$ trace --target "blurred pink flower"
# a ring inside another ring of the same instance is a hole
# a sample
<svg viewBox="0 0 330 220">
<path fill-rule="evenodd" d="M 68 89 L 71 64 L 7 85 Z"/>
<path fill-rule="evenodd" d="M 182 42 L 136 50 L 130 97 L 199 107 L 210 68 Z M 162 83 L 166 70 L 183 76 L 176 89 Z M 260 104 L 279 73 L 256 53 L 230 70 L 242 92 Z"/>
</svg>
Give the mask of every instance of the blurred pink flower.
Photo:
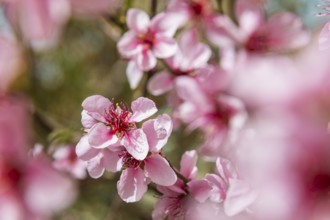
<svg viewBox="0 0 330 220">
<path fill-rule="evenodd" d="M 199 84 L 197 80 L 191 78 L 186 76 L 183 76 L 176 80 L 176 86 L 179 96 L 183 101 L 177 109 L 176 113 L 177 117 L 187 124 L 189 130 L 197 129 L 201 129 L 204 134 L 205 143 L 200 150 L 203 154 L 211 156 L 217 156 L 222 152 L 224 143 L 236 137 L 236 133 L 243 127 L 246 119 L 246 112 L 243 103 L 239 100 L 233 97 L 216 92 L 218 89 L 213 90 L 211 86 L 214 85 L 211 80 L 208 85 L 209 81 L 205 81 Z M 204 83 L 205 87 L 201 87 Z M 209 80 L 214 79 L 210 77 Z"/>
<path fill-rule="evenodd" d="M 48 219 L 54 214 L 68 207 L 74 200 L 76 196 L 76 188 L 73 181 L 53 168 L 51 163 L 44 155 L 40 154 L 34 158 L 29 156 L 28 151 L 29 136 L 28 131 L 27 108 L 18 100 L 2 97 L 0 100 L 0 205 L 0 219 L 9 219 L 18 220 L 25 219 L 29 220 L 40 219 Z"/>
<path fill-rule="evenodd" d="M 74 0 L 0 0 L 0 2 L 4 7 L 6 15 L 13 27 L 19 29 L 19 33 L 22 33 L 24 39 L 34 48 L 32 49 L 41 50 L 46 49 L 57 44 L 62 32 L 63 27 L 66 23 L 72 14 L 76 13 L 82 15 L 87 16 L 103 14 L 112 10 L 118 5 L 119 1 L 115 0 L 82 0 L 80 1 Z"/>
<path fill-rule="evenodd" d="M 74 178 L 80 179 L 84 179 L 86 176 L 86 167 L 84 162 L 78 159 L 78 158 L 75 151 L 75 147 L 73 146 L 68 145 L 66 146 L 56 146 L 56 148 L 53 154 L 54 161 L 53 162 L 53 166 L 60 171 L 67 172 L 71 174 Z"/>
<path fill-rule="evenodd" d="M 173 36 L 175 34 L 177 27 L 175 20 L 176 16 L 173 14 L 163 12 L 157 15 L 151 20 L 145 12 L 138 9 L 129 9 L 127 13 L 127 24 L 130 30 L 124 34 L 117 44 L 118 51 L 123 57 L 130 60 L 126 71 L 130 86 L 133 90 L 136 88 L 142 77 L 143 71 L 147 71 L 152 69 L 156 66 L 157 58 L 163 59 L 174 55 L 177 50 L 177 44 Z"/>
<path fill-rule="evenodd" d="M 217 170 L 220 176 L 213 174 L 208 174 L 204 177 L 208 182 L 212 188 L 210 195 L 210 200 L 217 203 L 223 202 L 224 209 L 224 213 L 228 216 L 234 216 L 248 208 L 256 199 L 257 195 L 256 192 L 251 189 L 248 184 L 243 181 L 244 180 L 239 179 L 235 169 L 230 161 L 219 157 L 216 161 Z"/>
<path fill-rule="evenodd" d="M 195 21 L 195 22 L 200 20 L 205 21 L 214 14 L 214 13 L 211 1 L 207 0 L 170 0 L 167 7 L 167 10 L 176 14 L 181 15 L 177 22 L 181 25 L 182 25 L 190 21 Z"/>
<path fill-rule="evenodd" d="M 209 47 L 204 43 L 198 42 L 198 38 L 196 30 L 191 30 L 184 32 L 179 42 L 179 48 L 175 55 L 165 60 L 166 64 L 170 68 L 170 72 L 164 71 L 157 73 L 151 78 L 148 84 L 148 89 L 151 94 L 156 95 L 160 95 L 171 90 L 174 85 L 175 78 L 183 75 L 192 76 L 202 74 L 208 70 L 202 69 L 207 67 L 207 63 L 211 56 L 211 51 Z"/>
</svg>

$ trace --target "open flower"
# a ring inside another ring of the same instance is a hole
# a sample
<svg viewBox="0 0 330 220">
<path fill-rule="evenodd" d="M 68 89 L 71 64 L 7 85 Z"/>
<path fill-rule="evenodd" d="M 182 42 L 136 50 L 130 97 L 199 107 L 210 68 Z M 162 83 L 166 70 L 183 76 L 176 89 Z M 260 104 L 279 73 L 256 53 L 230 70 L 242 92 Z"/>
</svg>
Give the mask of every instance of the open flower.
<svg viewBox="0 0 330 220">
<path fill-rule="evenodd" d="M 162 13 L 158 14 L 151 20 L 146 13 L 138 9 L 130 9 L 127 14 L 127 24 L 130 30 L 126 33 L 123 36 L 120 40 L 117 45 L 119 53 L 125 58 L 130 60 L 126 71 L 129 82 L 132 89 L 135 89 L 142 77 L 143 71 L 148 71 L 155 67 L 157 62 L 157 58 L 164 59 L 174 55 L 177 49 L 177 44 L 173 37 L 177 28 L 175 20 L 176 16 L 174 14 Z"/>
<path fill-rule="evenodd" d="M 125 202 L 134 202 L 139 201 L 147 190 L 147 186 L 151 181 L 159 185 L 166 186 L 173 185 L 177 179 L 176 175 L 166 159 L 162 155 L 160 151 L 166 143 L 172 131 L 173 126 L 170 117 L 167 115 L 161 115 L 154 119 L 148 120 L 143 124 L 142 129 L 146 136 L 149 148 L 149 155 L 143 159 L 138 159 L 128 152 L 126 147 L 122 146 L 121 145 L 103 148 L 95 148 L 90 145 L 87 135 L 83 136 L 77 145 L 76 150 L 78 157 L 87 162 L 87 169 L 90 175 L 94 178 L 102 176 L 105 170 L 112 172 L 116 172 L 123 169 L 120 179 L 117 185 L 119 195 Z"/>
<path fill-rule="evenodd" d="M 82 124 L 88 132 L 88 138 L 89 144 L 95 148 L 102 149 L 114 145 L 123 145 L 129 153 L 139 160 L 143 160 L 147 155 L 149 149 L 146 135 L 143 130 L 137 128 L 136 123 L 140 122 L 154 114 L 157 110 L 154 102 L 147 98 L 141 97 L 134 101 L 133 100 L 131 107 L 132 111 L 131 113 L 124 104 L 116 104 L 102 96 L 97 95 L 86 98 L 82 104 L 84 110 L 82 112 Z"/>
<path fill-rule="evenodd" d="M 229 216 L 233 216 L 241 212 L 251 205 L 256 199 L 256 192 L 251 189 L 248 184 L 238 178 L 238 174 L 233 166 L 230 161 L 222 158 L 218 158 L 216 162 L 216 166 L 219 176 L 215 174 L 208 174 L 204 177 L 209 183 L 212 188 L 210 195 L 210 201 L 218 203 L 223 202 L 224 210 L 225 214 Z"/>
</svg>

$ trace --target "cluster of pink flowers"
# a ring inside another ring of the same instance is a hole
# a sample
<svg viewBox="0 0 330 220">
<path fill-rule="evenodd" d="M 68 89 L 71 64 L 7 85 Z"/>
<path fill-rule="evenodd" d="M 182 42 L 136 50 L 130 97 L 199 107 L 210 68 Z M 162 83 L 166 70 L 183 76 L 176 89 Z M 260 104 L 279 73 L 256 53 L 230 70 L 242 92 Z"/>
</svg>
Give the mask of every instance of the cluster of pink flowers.
<svg viewBox="0 0 330 220">
<path fill-rule="evenodd" d="M 45 153 L 38 144 L 32 151 L 28 123 L 28 107 L 19 98 L 11 96 L 9 89 L 16 76 L 31 64 L 23 58 L 30 53 L 55 46 L 61 38 L 65 26 L 72 16 L 92 18 L 101 17 L 105 23 L 121 2 L 113 0 L 0 0 L 8 29 L 0 31 L 0 219 L 26 220 L 49 219 L 56 213 L 68 207 L 77 196 L 76 180 L 82 180 L 88 175 L 94 179 L 102 178 L 106 172 L 119 175 L 108 175 L 113 179 L 117 178 L 117 191 L 120 198 L 127 203 L 139 202 L 149 190 L 158 195 L 151 215 L 154 220 L 198 219 L 277 220 L 320 220 L 329 218 L 330 162 L 329 138 L 330 118 L 330 85 L 328 52 L 317 50 L 311 34 L 304 26 L 300 18 L 291 12 L 265 13 L 266 0 L 241 0 L 231 1 L 232 9 L 224 9 L 223 1 L 199 0 L 169 0 L 161 12 L 157 7 L 156 0 L 152 0 L 152 14 L 137 8 L 129 8 L 127 3 L 119 13 L 127 13 L 113 22 L 122 33 L 115 45 L 121 58 L 127 61 L 126 75 L 130 89 L 141 95 L 128 105 L 100 95 L 89 96 L 82 103 L 81 121 L 84 134 L 72 143 L 63 143 L 49 147 Z M 179 168 L 175 167 L 167 155 L 171 134 L 179 130 L 185 135 L 197 134 L 193 146 L 181 146 L 191 150 L 182 155 Z M 328 49 L 330 45 L 330 21 L 321 30 L 318 40 L 320 49 Z M 151 119 L 159 111 L 152 97 L 163 96 L 166 107 L 160 109 L 162 113 Z M 320 16 L 329 15 L 330 3 L 325 3 L 320 7 L 325 10 Z M 198 169 L 197 162 L 204 164 L 203 169 Z M 47 153 L 52 155 L 52 159 L 47 157 Z"/>
<path fill-rule="evenodd" d="M 155 119 L 149 119 L 143 123 L 142 128 L 138 128 L 137 123 L 141 122 L 156 113 L 157 109 L 154 102 L 147 98 L 141 97 L 132 102 L 130 111 L 126 105 L 122 103 L 115 103 L 102 96 L 96 95 L 86 98 L 83 104 L 82 123 L 87 134 L 81 139 L 77 146 L 76 151 L 79 158 L 87 162 L 87 168 L 90 175 L 94 178 L 98 178 L 103 175 L 104 171 L 116 172 L 122 170 L 121 177 L 117 184 L 118 193 L 123 200 L 127 202 L 134 202 L 139 201 L 147 190 L 147 186 L 151 181 L 157 184 L 165 186 L 173 185 L 176 181 L 177 177 L 166 158 L 162 155 L 161 150 L 166 143 L 172 131 L 172 122 L 170 117 L 166 114 L 160 115 Z"/>
</svg>

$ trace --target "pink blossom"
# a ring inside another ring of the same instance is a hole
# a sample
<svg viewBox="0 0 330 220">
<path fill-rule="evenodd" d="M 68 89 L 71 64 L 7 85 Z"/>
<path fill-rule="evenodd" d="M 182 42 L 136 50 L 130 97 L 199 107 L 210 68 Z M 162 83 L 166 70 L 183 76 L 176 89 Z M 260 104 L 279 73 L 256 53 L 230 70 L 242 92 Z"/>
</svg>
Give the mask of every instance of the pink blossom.
<svg viewBox="0 0 330 220">
<path fill-rule="evenodd" d="M 70 14 L 70 6 L 67 0 L 60 0 L 56 1 L 46 0 L 20 0 L 6 1 L 2 0 L 5 7 L 5 11 L 7 16 L 14 27 L 20 29 L 24 37 L 33 47 L 37 49 L 41 49 L 49 47 L 55 44 L 58 38 L 61 34 L 61 29 L 64 24 L 67 20 Z"/>
<path fill-rule="evenodd" d="M 209 47 L 205 44 L 198 41 L 197 30 L 189 30 L 184 33 L 181 38 L 179 42 L 179 48 L 175 55 L 165 60 L 165 61 L 171 72 L 163 71 L 156 74 L 151 78 L 148 84 L 148 89 L 152 95 L 160 95 L 171 90 L 174 85 L 175 78 L 184 75 L 193 76 L 201 74 L 206 71 L 202 68 L 207 68 L 207 63 L 211 56 L 211 51 Z"/>
<path fill-rule="evenodd" d="M 132 102 L 131 107 L 132 111 L 131 113 L 124 104 L 115 104 L 109 100 L 99 95 L 97 95 L 86 98 L 82 104 L 84 110 L 82 112 L 82 123 L 88 133 L 88 138 L 89 144 L 95 148 L 99 148 L 100 149 L 108 147 L 112 145 L 123 145 L 129 153 L 133 155 L 137 160 L 142 160 L 146 157 L 149 150 L 147 137 L 142 129 L 137 128 L 136 123 L 140 122 L 154 114 L 157 110 L 154 102 L 147 98 L 141 97 Z"/>
<path fill-rule="evenodd" d="M 241 101 L 233 97 L 222 94 L 218 95 L 210 88 L 207 89 L 202 87 L 202 83 L 199 84 L 198 81 L 189 77 L 181 77 L 175 82 L 179 97 L 183 100 L 182 104 L 178 107 L 176 114 L 184 123 L 187 123 L 190 130 L 199 128 L 204 132 L 206 141 L 204 147 L 200 150 L 204 154 L 212 156 L 219 155 L 224 143 L 230 139 L 235 140 L 235 135 L 243 126 L 246 119 L 246 114 L 244 106 Z M 208 81 L 204 81 L 204 85 L 208 85 Z"/>
<path fill-rule="evenodd" d="M 119 2 L 116 0 L 95 0 L 97 1 L 87 0 L 80 1 L 74 0 L 13 0 L 8 1 L 6 0 L 0 0 L 1 4 L 4 5 L 6 15 L 14 28 L 19 28 L 26 41 L 30 43 L 33 48 L 39 50 L 43 50 L 56 45 L 62 33 L 62 29 L 68 20 L 72 13 L 87 15 L 96 15 L 110 11 L 109 9 L 116 8 L 113 6 Z"/>
<path fill-rule="evenodd" d="M 236 2 L 236 15 L 238 19 L 239 26 L 238 27 L 229 19 L 227 17 L 222 15 L 214 17 L 207 30 L 207 36 L 212 42 L 222 48 L 221 56 L 223 56 L 224 61 L 229 62 L 228 59 L 236 59 L 241 54 L 236 54 L 235 50 L 235 46 L 238 46 L 244 49 L 239 52 L 253 54 L 281 52 L 285 52 L 298 49 L 306 45 L 310 39 L 310 34 L 304 29 L 303 24 L 299 17 L 289 12 L 283 12 L 273 15 L 268 19 L 265 17 L 261 8 L 262 4 L 255 4 L 255 0 L 241 0 Z M 233 65 L 234 61 L 230 61 Z M 223 65 L 228 65 L 225 62 Z"/>
<path fill-rule="evenodd" d="M 58 170 L 70 173 L 73 177 L 78 179 L 82 179 L 86 177 L 86 170 L 85 165 L 82 161 L 78 159 L 77 155 L 76 155 L 74 146 L 68 146 L 57 146 L 53 154 L 54 161 L 53 162 L 53 166 Z"/>
<path fill-rule="evenodd" d="M 241 212 L 251 205 L 256 199 L 256 193 L 243 181 L 239 179 L 234 167 L 229 160 L 218 158 L 216 164 L 217 169 L 220 176 L 213 174 L 207 174 L 204 178 L 208 181 L 212 188 L 210 195 L 210 200 L 218 203 L 223 202 L 224 210 L 225 214 L 229 216 L 233 216 Z"/>
<path fill-rule="evenodd" d="M 146 158 L 142 161 L 135 160 L 132 156 L 125 152 L 121 159 L 124 161 L 123 166 L 127 168 L 123 171 L 119 180 L 117 184 L 118 194 L 124 201 L 129 202 L 134 202 L 139 201 L 147 190 L 147 186 L 150 181 L 162 186 L 171 186 L 177 181 L 177 177 L 167 161 L 164 157 L 157 153 L 152 154 Z M 141 166 L 144 167 L 142 170 Z"/>
<path fill-rule="evenodd" d="M 196 164 L 197 160 L 197 155 L 196 151 L 188 151 L 183 154 L 181 159 L 180 166 L 180 173 L 185 177 L 188 182 L 184 183 L 182 180 L 178 179 L 175 185 L 166 187 L 162 186 L 157 186 L 157 189 L 163 194 L 159 200 L 156 204 L 151 217 L 155 220 L 165 219 L 166 217 L 169 219 L 185 219 L 185 218 L 189 212 L 191 199 L 189 196 L 190 193 L 196 201 L 200 202 L 204 202 L 208 198 L 209 192 L 211 188 L 206 180 L 196 180 L 197 170 Z"/>
<path fill-rule="evenodd" d="M 181 19 L 177 21 L 183 24 L 190 21 L 206 20 L 214 14 L 213 7 L 210 1 L 208 0 L 171 0 L 168 4 L 167 10 L 181 15 Z"/>
<path fill-rule="evenodd" d="M 166 115 L 161 115 L 154 119 L 144 122 L 142 129 L 146 135 L 150 153 L 145 159 L 138 159 L 128 152 L 126 147 L 122 146 L 110 147 L 101 149 L 99 148 L 93 148 L 90 144 L 87 136 L 82 137 L 76 148 L 76 150 L 78 157 L 87 162 L 87 169 L 90 175 L 94 178 L 102 176 L 105 169 L 111 172 L 116 172 L 123 169 L 120 179 L 117 184 L 118 193 L 123 200 L 127 202 L 134 202 L 139 201 L 147 190 L 147 186 L 151 181 L 159 185 L 168 186 L 173 185 L 177 179 L 176 175 L 165 158 L 164 158 L 160 152 L 163 147 L 166 143 L 172 131 L 172 123 L 170 117 Z"/>
<path fill-rule="evenodd" d="M 169 13 L 161 13 L 157 15 L 151 20 L 146 13 L 138 9 L 129 9 L 127 15 L 127 24 L 130 30 L 124 34 L 122 38 L 119 41 L 117 45 L 119 52 L 123 57 L 129 59 L 130 61 L 127 68 L 127 76 L 132 89 L 136 88 L 142 77 L 142 72 L 150 70 L 156 66 L 157 58 L 164 59 L 174 55 L 177 49 L 177 44 L 173 37 L 177 28 L 175 21 L 176 15 Z"/>
</svg>

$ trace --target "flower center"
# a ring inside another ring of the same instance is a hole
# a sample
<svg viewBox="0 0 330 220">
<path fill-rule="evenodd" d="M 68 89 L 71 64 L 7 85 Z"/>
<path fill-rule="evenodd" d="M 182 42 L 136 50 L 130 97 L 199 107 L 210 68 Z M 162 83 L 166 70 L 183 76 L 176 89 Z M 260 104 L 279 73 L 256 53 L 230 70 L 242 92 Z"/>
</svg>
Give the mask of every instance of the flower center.
<svg viewBox="0 0 330 220">
<path fill-rule="evenodd" d="M 260 53 L 267 52 L 269 49 L 270 43 L 271 43 L 267 35 L 267 33 L 261 32 L 255 32 L 248 40 L 245 45 L 246 50 L 247 50 L 250 52 L 255 52 Z"/>
<path fill-rule="evenodd" d="M 2 190 L 6 190 L 9 188 L 15 187 L 18 185 L 22 175 L 22 173 L 19 169 L 19 168 L 12 164 L 8 163 L 7 164 L 5 160 L 4 162 L 0 162 L 0 180 L 1 178 L 0 187 L 0 193 Z"/>
<path fill-rule="evenodd" d="M 141 162 L 142 161 L 137 160 L 125 150 L 124 150 L 118 155 L 121 159 L 122 157 L 122 164 L 124 169 L 129 168 L 136 168 L 140 166 Z"/>
<path fill-rule="evenodd" d="M 142 44 L 143 44 L 145 49 L 149 49 L 153 47 L 155 40 L 155 34 L 151 31 L 149 30 L 146 34 L 142 34 L 138 36 L 138 38 Z"/>
<path fill-rule="evenodd" d="M 130 131 L 136 129 L 136 125 L 135 123 L 130 121 L 130 116 L 131 118 L 132 113 L 128 111 L 126 106 L 122 103 L 118 104 L 114 105 L 110 105 L 112 106 L 105 112 L 105 118 L 109 127 L 110 125 L 112 129 L 112 132 L 116 134 L 119 139 L 120 139 Z"/>
</svg>

